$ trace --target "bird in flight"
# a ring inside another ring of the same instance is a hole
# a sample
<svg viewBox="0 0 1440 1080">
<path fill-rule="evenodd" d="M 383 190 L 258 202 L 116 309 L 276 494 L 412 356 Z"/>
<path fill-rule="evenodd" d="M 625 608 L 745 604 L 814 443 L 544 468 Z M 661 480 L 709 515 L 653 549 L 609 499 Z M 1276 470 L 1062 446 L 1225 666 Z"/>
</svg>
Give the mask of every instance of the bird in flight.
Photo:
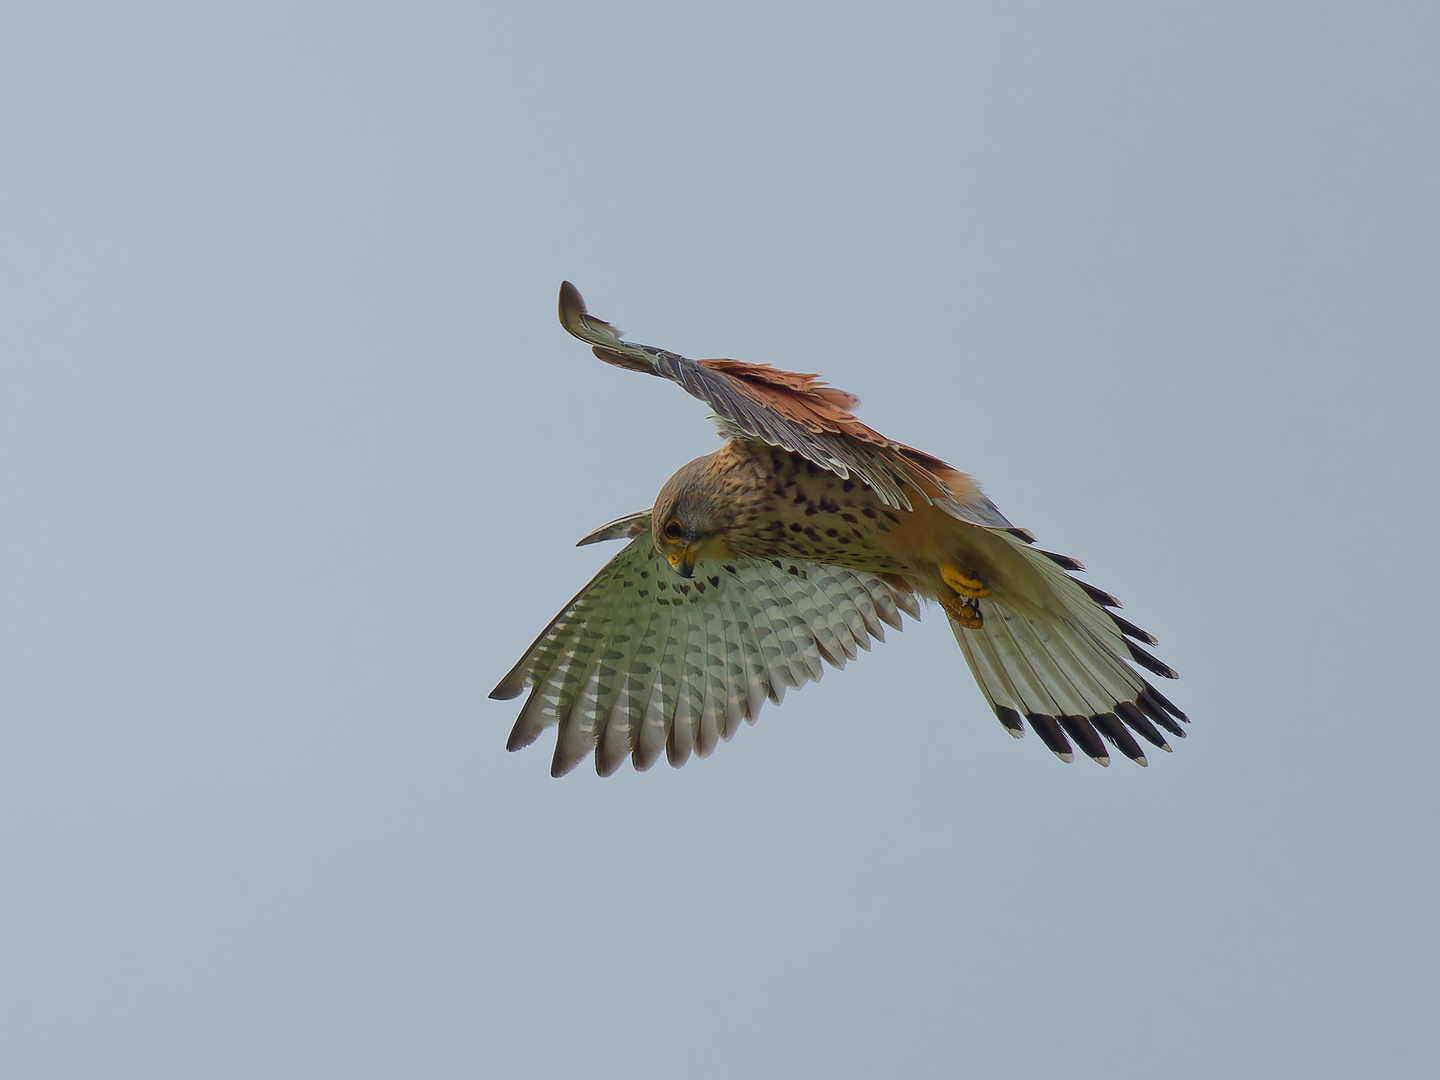
<svg viewBox="0 0 1440 1080">
<path fill-rule="evenodd" d="M 1182 738 L 1187 717 L 1131 665 L 1172 680 L 1176 673 L 1136 643 L 1155 645 L 1155 639 L 1116 613 L 1117 599 L 1069 573 L 1084 568 L 1074 559 L 1039 549 L 1030 531 L 1011 525 L 968 475 L 927 454 L 886 438 L 853 416 L 858 399 L 811 376 L 728 359 L 694 359 L 621 339 L 621 331 L 588 313 L 579 291 L 566 281 L 558 299 L 561 325 L 609 364 L 672 380 L 712 408 L 726 445 L 682 467 L 662 488 L 652 510 L 626 515 L 580 539 L 580 545 L 626 537 L 630 541 L 561 611 L 489 696 L 507 700 L 531 689 L 507 742 L 511 751 L 531 744 L 550 726 L 558 727 L 551 774 L 561 776 L 592 754 L 599 774 L 611 775 L 628 759 L 641 771 L 665 756 L 674 767 L 709 753 L 788 689 L 822 677 L 822 662 L 841 668 L 907 614 L 919 618 L 919 599 L 939 602 L 981 691 L 1006 731 L 1018 739 L 1027 724 L 1062 761 L 1073 761 L 1073 743 L 1100 765 L 1109 765 L 1108 744 L 1143 767 L 1147 760 L 1135 736 L 1168 751 L 1166 733 Z"/>
</svg>

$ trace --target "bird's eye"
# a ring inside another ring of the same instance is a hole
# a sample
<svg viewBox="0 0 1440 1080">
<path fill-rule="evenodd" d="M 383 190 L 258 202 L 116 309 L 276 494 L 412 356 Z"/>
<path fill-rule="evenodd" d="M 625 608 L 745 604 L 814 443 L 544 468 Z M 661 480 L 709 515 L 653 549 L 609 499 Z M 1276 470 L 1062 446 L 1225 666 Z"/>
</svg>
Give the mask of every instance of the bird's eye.
<svg viewBox="0 0 1440 1080">
<path fill-rule="evenodd" d="M 672 540 L 679 540 L 683 535 L 683 528 L 679 519 L 671 519 L 665 527 L 664 532 L 665 536 Z"/>
</svg>

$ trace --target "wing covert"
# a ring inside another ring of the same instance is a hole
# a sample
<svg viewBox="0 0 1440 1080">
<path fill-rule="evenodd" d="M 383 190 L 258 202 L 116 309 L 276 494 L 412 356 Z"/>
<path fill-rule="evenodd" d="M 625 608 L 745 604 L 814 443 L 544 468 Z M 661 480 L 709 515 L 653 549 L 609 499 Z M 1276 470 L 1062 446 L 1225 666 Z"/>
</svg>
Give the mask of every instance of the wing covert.
<svg viewBox="0 0 1440 1080">
<path fill-rule="evenodd" d="M 935 471 L 949 468 L 942 461 L 887 438 L 860 422 L 851 411 L 860 401 L 855 395 L 827 386 L 815 376 L 727 359 L 691 359 L 662 349 L 623 340 L 619 329 L 589 314 L 578 290 L 569 282 L 562 283 L 559 299 L 559 320 L 568 333 L 592 346 L 595 356 L 611 364 L 669 379 L 709 405 L 731 434 L 756 439 L 797 454 L 843 478 L 856 477 L 874 489 L 891 507 L 912 510 L 912 498 L 949 503 L 950 491 Z"/>
</svg>

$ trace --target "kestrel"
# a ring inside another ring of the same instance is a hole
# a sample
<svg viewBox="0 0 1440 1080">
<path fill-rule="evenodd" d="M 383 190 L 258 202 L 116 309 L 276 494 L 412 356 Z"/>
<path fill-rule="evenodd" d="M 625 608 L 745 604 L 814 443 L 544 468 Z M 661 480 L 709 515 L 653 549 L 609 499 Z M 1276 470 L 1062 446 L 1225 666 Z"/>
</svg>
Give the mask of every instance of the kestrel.
<svg viewBox="0 0 1440 1080">
<path fill-rule="evenodd" d="M 1012 525 L 969 477 L 937 458 L 885 438 L 852 415 L 859 399 L 807 375 L 726 359 L 695 360 L 621 339 L 619 330 L 589 314 L 578 291 L 566 281 L 558 298 L 561 325 L 609 364 L 670 379 L 713 408 L 726 445 L 684 466 L 663 486 L 653 508 L 618 519 L 579 540 L 580 545 L 624 537 L 631 539 L 550 624 L 489 696 L 505 700 L 531 689 L 507 742 L 512 751 L 530 744 L 548 727 L 559 725 L 551 773 L 562 776 L 593 752 L 599 774 L 611 775 L 628 756 L 639 771 L 665 756 L 677 768 L 693 754 L 706 756 L 788 689 L 822 677 L 822 661 L 839 668 L 884 635 L 882 623 L 901 629 L 901 610 L 918 619 L 921 598 L 939 602 L 979 687 L 1007 732 L 1019 739 L 1027 721 L 1045 745 L 1065 762 L 1073 761 L 1072 739 L 1089 758 L 1108 766 L 1107 742 L 1143 767 L 1147 761 L 1133 734 L 1168 752 L 1164 731 L 1181 738 L 1187 717 L 1130 665 L 1173 679 L 1176 673 L 1135 643 L 1155 644 L 1155 638 L 1115 613 L 1117 599 L 1068 573 L 1084 569 L 1075 559 L 1038 549 L 1030 531 Z"/>
</svg>

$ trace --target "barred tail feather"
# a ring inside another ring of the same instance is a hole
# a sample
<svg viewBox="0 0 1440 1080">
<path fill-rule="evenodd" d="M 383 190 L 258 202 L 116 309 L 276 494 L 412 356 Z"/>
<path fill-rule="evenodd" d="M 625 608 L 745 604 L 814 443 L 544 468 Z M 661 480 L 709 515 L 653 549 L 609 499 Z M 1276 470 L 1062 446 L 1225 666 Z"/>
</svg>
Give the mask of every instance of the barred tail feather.
<svg viewBox="0 0 1440 1080">
<path fill-rule="evenodd" d="M 1006 589 L 1005 583 L 992 584 L 991 595 L 982 601 L 983 627 L 970 630 L 951 619 L 952 629 L 975 678 L 1003 726 L 1016 738 L 1023 734 L 1022 717 L 1061 760 L 1073 760 L 1073 743 L 1100 765 L 1110 764 L 1106 742 L 1140 765 L 1148 764 L 1131 731 L 1165 750 L 1171 749 L 1155 725 L 1182 737 L 1184 716 L 1130 665 L 1138 663 L 1154 673 L 1174 677 L 1173 670 L 1131 644 L 1131 636 L 1153 645 L 1154 638 L 1100 606 L 1113 598 L 1072 578 L 1066 572 L 1075 562 L 1024 545 L 1024 537 L 1009 541 L 1025 555 L 1029 578 L 1025 588 Z M 1035 603 L 1037 594 L 1048 602 Z"/>
</svg>

